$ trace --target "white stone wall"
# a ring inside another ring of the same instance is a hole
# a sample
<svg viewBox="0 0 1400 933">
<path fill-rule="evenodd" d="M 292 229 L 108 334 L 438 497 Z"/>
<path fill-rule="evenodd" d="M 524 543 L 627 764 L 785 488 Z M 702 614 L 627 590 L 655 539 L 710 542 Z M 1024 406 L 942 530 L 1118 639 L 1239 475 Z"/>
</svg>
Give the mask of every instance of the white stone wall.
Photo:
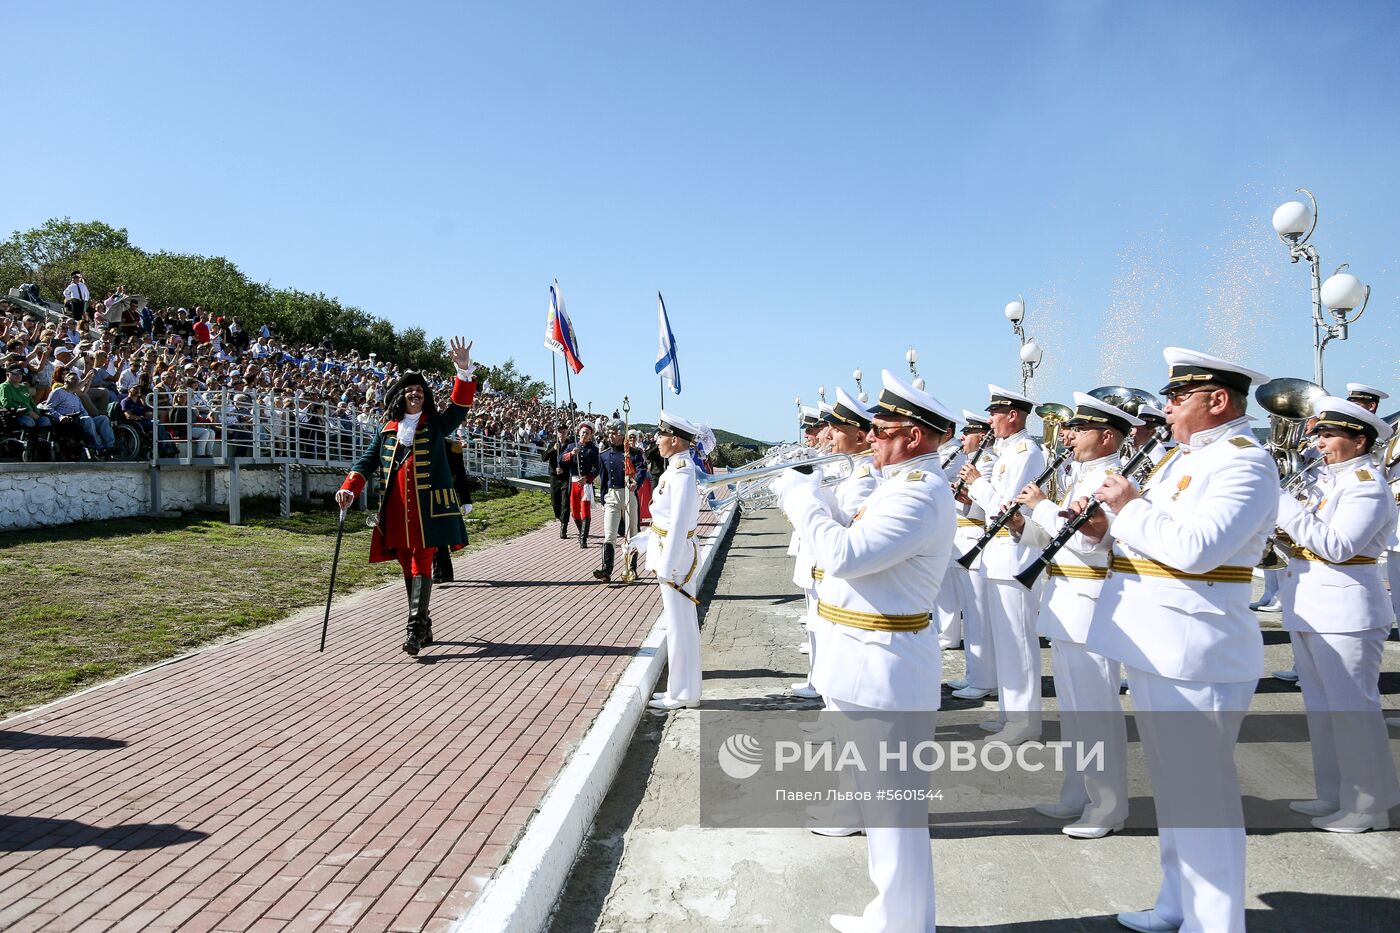
<svg viewBox="0 0 1400 933">
<path fill-rule="evenodd" d="M 0 467 L 0 529 L 31 528 L 146 514 L 150 512 L 149 466 L 118 464 L 83 467 L 10 464 Z M 189 511 L 205 502 L 205 469 L 173 468 L 160 471 L 162 510 Z M 240 499 L 245 500 L 280 496 L 280 469 L 274 468 L 240 469 Z M 336 475 L 313 475 L 310 480 L 311 494 L 328 494 L 339 487 L 342 477 Z M 229 470 L 214 469 L 214 504 L 226 505 L 228 501 Z M 302 481 L 295 472 L 292 477 L 292 495 L 300 495 Z"/>
</svg>

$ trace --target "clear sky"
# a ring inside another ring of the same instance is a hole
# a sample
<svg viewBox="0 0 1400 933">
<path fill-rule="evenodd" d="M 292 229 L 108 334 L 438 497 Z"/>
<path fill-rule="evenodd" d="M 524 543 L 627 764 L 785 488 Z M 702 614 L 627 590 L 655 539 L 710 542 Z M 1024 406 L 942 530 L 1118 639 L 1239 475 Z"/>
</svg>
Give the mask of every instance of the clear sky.
<svg viewBox="0 0 1400 933">
<path fill-rule="evenodd" d="M 0 235 L 62 215 L 123 225 L 142 248 L 226 255 L 256 280 L 326 293 L 402 324 L 475 338 L 478 355 L 550 379 L 550 355 L 542 344 L 549 281 L 559 278 L 587 365 L 572 387 L 578 401 L 609 408 L 630 392 L 636 419 L 651 420 L 657 404 L 655 291 L 663 291 L 680 348 L 684 393 L 666 406 L 688 417 L 771 440 L 793 435 L 793 401 L 867 372 L 867 391 L 915 345 L 929 390 L 952 407 L 983 407 L 987 381 L 1017 384 L 1017 345 L 1001 307 L 1024 293 L 1028 330 L 1047 350 L 1031 392 L 1043 400 L 1109 382 L 1159 388 L 1164 344 L 1227 353 L 1272 375 L 1312 376 L 1307 269 L 1291 264 L 1268 224 L 1273 208 L 1306 185 L 1322 203 L 1316 242 L 1328 272 L 1343 260 L 1374 289 L 1368 314 L 1327 354 L 1330 387 L 1358 378 L 1400 392 L 1400 265 L 1393 219 L 1400 218 L 1400 8 L 1392 3 L 762 2 L 182 3 L 6 3 L 6 45 L 25 52 L 6 68 L 8 139 L 0 170 Z"/>
</svg>

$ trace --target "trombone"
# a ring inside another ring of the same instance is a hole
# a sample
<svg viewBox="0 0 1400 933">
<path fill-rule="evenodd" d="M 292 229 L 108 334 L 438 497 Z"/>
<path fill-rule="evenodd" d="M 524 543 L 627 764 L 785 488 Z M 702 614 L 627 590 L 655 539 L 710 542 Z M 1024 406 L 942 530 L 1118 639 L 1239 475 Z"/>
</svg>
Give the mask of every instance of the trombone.
<svg viewBox="0 0 1400 933">
<path fill-rule="evenodd" d="M 732 486 L 734 490 L 729 496 L 713 504 L 713 508 L 719 508 L 731 502 L 738 502 L 755 509 L 765 508 L 777 503 L 771 485 L 773 478 L 786 469 L 799 469 L 809 473 L 815 467 L 840 461 L 846 465 L 846 471 L 825 477 L 822 485 L 831 485 L 844 479 L 854 467 L 854 456 L 841 453 L 827 453 L 820 449 L 807 447 L 785 450 L 786 458 L 779 462 L 754 464 L 744 469 L 698 477 L 696 481 L 703 491 L 718 486 Z"/>
</svg>

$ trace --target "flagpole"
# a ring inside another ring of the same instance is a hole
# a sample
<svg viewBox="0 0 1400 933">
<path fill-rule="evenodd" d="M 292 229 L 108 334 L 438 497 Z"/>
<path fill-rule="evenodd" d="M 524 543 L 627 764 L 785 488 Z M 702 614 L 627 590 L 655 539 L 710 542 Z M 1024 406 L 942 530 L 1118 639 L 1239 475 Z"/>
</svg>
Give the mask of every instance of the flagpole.
<svg viewBox="0 0 1400 933">
<path fill-rule="evenodd" d="M 658 375 L 660 404 L 660 410 L 664 410 L 664 395 L 665 385 L 664 378 Z"/>
<path fill-rule="evenodd" d="M 557 384 L 557 361 L 555 353 L 551 352 L 551 364 L 553 391 L 553 404 L 556 409 L 558 407 Z"/>
<path fill-rule="evenodd" d="M 572 394 L 570 373 L 572 367 L 567 364 L 565 369 L 566 381 L 566 385 L 569 397 L 570 408 L 572 408 L 574 403 Z"/>
</svg>

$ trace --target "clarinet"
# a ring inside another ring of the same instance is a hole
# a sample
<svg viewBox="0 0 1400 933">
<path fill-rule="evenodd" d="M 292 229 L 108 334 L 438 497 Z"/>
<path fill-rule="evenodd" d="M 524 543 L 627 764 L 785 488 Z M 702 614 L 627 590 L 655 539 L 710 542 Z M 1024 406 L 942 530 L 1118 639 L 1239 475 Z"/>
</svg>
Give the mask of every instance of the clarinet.
<svg viewBox="0 0 1400 933">
<path fill-rule="evenodd" d="M 1016 580 L 1029 590 L 1033 586 L 1041 573 L 1045 571 L 1055 556 L 1069 541 L 1102 507 L 1102 501 L 1091 497 L 1084 510 L 1069 519 L 1057 535 L 1035 560 L 1027 568 L 1016 575 Z M 1151 462 L 1148 455 L 1154 445 L 1150 442 L 1144 444 L 1124 467 L 1122 474 L 1137 481 L 1140 473 L 1145 478 L 1145 470 L 1150 470 Z M 1163 425 L 1153 435 L 1153 440 L 1165 440 L 1169 429 Z"/>
<path fill-rule="evenodd" d="M 980 460 L 987 448 L 992 444 L 995 439 L 992 431 L 987 431 L 984 435 L 982 440 L 979 444 L 970 461 L 970 464 L 975 467 Z M 962 492 L 965 486 L 965 481 L 961 478 L 953 489 L 953 494 L 955 498 Z"/>
<path fill-rule="evenodd" d="M 968 570 L 982 551 L 999 532 L 1021 508 L 1021 502 L 1012 502 L 988 525 L 979 539 L 968 551 L 957 559 L 957 563 Z M 1033 483 L 1038 487 L 1055 473 L 1071 455 L 1070 449 L 1059 453 Z"/>
<path fill-rule="evenodd" d="M 941 470 L 946 470 L 948 466 L 956 457 L 959 452 L 961 452 L 961 445 L 955 445 L 948 455 L 939 464 Z"/>
</svg>

